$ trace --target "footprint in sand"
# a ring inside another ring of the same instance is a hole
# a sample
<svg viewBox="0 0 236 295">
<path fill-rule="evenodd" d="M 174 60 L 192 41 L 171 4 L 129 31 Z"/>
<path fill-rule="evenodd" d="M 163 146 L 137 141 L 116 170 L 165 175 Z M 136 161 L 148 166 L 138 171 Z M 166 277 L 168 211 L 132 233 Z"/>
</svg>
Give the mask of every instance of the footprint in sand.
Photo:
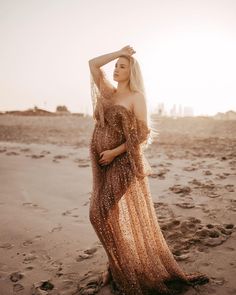
<svg viewBox="0 0 236 295">
<path fill-rule="evenodd" d="M 173 218 L 174 217 L 174 213 L 172 209 L 169 206 L 169 205 L 162 202 L 154 202 L 154 207 L 157 214 L 158 219 L 160 222 L 166 219 L 169 219 L 171 217 Z"/>
<path fill-rule="evenodd" d="M 58 160 L 63 159 L 65 159 L 69 157 L 65 155 L 57 155 L 55 156 L 54 157 L 52 161 L 55 163 L 60 163 L 60 161 Z"/>
<path fill-rule="evenodd" d="M 230 204 L 228 205 L 227 205 L 226 209 L 229 210 L 234 211 L 232 212 L 236 212 L 236 200 L 234 199 L 229 199 Z"/>
<path fill-rule="evenodd" d="M 223 179 L 226 179 L 227 177 L 227 176 L 223 174 L 217 173 L 215 177 L 213 178 L 217 180 Z"/>
<path fill-rule="evenodd" d="M 30 154 L 25 156 L 27 157 L 31 157 L 33 159 L 39 159 L 44 157 L 44 155 Z"/>
<path fill-rule="evenodd" d="M 19 150 L 22 152 L 30 152 L 32 150 L 29 148 L 23 148 Z"/>
<path fill-rule="evenodd" d="M 55 155 L 57 156 L 52 157 L 57 160 L 61 159 L 65 159 L 69 157 L 65 155 Z"/>
<path fill-rule="evenodd" d="M 198 190 L 200 191 L 202 195 L 206 195 L 208 197 L 213 198 L 220 197 L 220 194 L 217 193 L 217 190 L 222 188 L 222 186 L 218 184 L 217 186 L 212 180 L 207 180 L 204 182 L 202 182 L 194 178 L 194 179 L 188 182 L 193 185 L 194 185 L 193 189 Z"/>
<path fill-rule="evenodd" d="M 151 164 L 149 165 L 153 168 L 157 168 L 158 166 L 158 164 Z"/>
<path fill-rule="evenodd" d="M 24 286 L 18 283 L 16 284 L 14 284 L 13 286 L 13 290 L 14 294 L 15 292 L 19 292 L 23 290 L 24 290 Z"/>
<path fill-rule="evenodd" d="M 36 241 L 42 237 L 40 235 L 36 235 L 38 236 L 35 236 L 35 238 L 24 241 L 23 244 L 24 246 L 28 246 L 33 244 L 34 242 L 35 241 Z"/>
<path fill-rule="evenodd" d="M 26 254 L 24 259 L 23 262 L 24 264 L 28 264 L 32 262 L 34 260 L 38 258 L 38 256 L 34 254 L 30 253 L 28 254 Z"/>
<path fill-rule="evenodd" d="M 39 210 L 46 213 L 47 211 L 48 213 L 48 210 L 42 207 L 37 204 L 35 204 L 30 202 L 26 202 L 22 204 L 24 207 L 31 209 Z"/>
<path fill-rule="evenodd" d="M 226 281 L 225 278 L 221 277 L 216 278 L 218 277 L 211 277 L 211 283 L 214 287 L 215 284 L 216 286 L 219 285 L 224 285 Z"/>
<path fill-rule="evenodd" d="M 170 187 L 169 186 L 169 190 L 170 190 L 176 194 L 181 194 L 183 196 L 190 194 L 191 190 L 191 188 L 187 186 L 183 186 L 183 185 L 178 184 Z"/>
<path fill-rule="evenodd" d="M 10 155 L 8 156 L 13 155 L 19 155 L 21 154 L 13 151 L 8 151 L 10 152 L 6 152 L 6 155 Z"/>
<path fill-rule="evenodd" d="M 186 166 L 188 167 L 183 167 L 182 171 L 183 170 L 184 171 L 188 171 L 189 172 L 197 170 L 197 168 L 192 166 Z"/>
<path fill-rule="evenodd" d="M 31 291 L 32 291 L 32 294 L 47 294 L 49 293 L 45 291 L 49 291 L 54 289 L 54 285 L 49 281 L 51 280 L 43 281 L 43 280 L 39 282 L 33 284 Z M 41 292 L 44 291 L 46 292 Z"/>
<path fill-rule="evenodd" d="M 213 198 L 217 198 L 221 196 L 221 195 L 214 192 L 211 192 L 207 194 L 208 197 Z"/>
<path fill-rule="evenodd" d="M 83 260 L 91 258 L 95 255 L 93 254 L 96 253 L 98 248 L 97 247 L 94 247 L 87 249 L 82 252 L 84 253 L 79 254 L 77 258 L 76 259 L 77 262 L 83 261 Z"/>
<path fill-rule="evenodd" d="M 236 160 L 233 160 L 229 162 L 229 165 L 235 167 L 236 167 Z"/>
<path fill-rule="evenodd" d="M 79 215 L 75 214 L 77 215 L 71 215 L 72 213 L 72 211 L 79 209 L 77 208 L 72 208 L 74 209 L 67 210 L 62 213 L 63 216 L 70 216 L 75 217 L 79 217 Z"/>
<path fill-rule="evenodd" d="M 14 272 L 9 275 L 10 280 L 13 282 L 17 282 L 23 278 L 24 276 L 24 274 L 18 271 L 16 272 Z"/>
<path fill-rule="evenodd" d="M 85 167 L 89 167 L 90 165 L 91 164 L 87 164 L 83 163 L 85 164 L 79 164 L 78 167 L 85 168 Z"/>
<path fill-rule="evenodd" d="M 159 202 L 158 206 L 156 205 L 159 211 L 157 214 L 159 223 L 164 236 L 170 246 L 172 251 L 175 256 L 176 260 L 185 260 L 189 259 L 190 248 L 193 248 L 197 251 L 204 252 L 210 247 L 214 247 L 220 245 L 226 241 L 231 235 L 235 231 L 236 227 L 231 223 L 225 224 L 211 223 L 203 224 L 201 220 L 197 218 L 193 217 L 189 217 L 185 219 L 180 218 L 175 216 L 171 210 L 165 210 L 164 218 L 158 218 L 162 214 L 165 207 L 163 203 Z"/>
<path fill-rule="evenodd" d="M 9 243 L 0 243 L 0 248 L 5 249 L 10 249 L 14 247 L 14 245 Z"/>
<path fill-rule="evenodd" d="M 224 188 L 229 192 L 234 192 L 235 191 L 234 186 L 235 185 L 229 184 L 227 185 L 225 185 Z"/>
<path fill-rule="evenodd" d="M 102 295 L 103 294 L 105 295 L 106 293 L 101 290 L 101 289 L 102 282 L 100 276 L 99 276 L 96 274 L 91 274 L 90 276 L 82 279 L 79 283 L 79 293 L 77 294 L 86 295 L 98 294 Z M 100 290 L 102 291 L 100 294 L 99 289 Z"/>
<path fill-rule="evenodd" d="M 174 203 L 174 205 L 175 205 L 182 208 L 187 209 L 194 208 L 195 206 L 194 202 L 181 202 L 179 203 Z"/>
<path fill-rule="evenodd" d="M 203 173 L 205 175 L 212 175 L 212 172 L 209 170 L 204 170 Z"/>
<path fill-rule="evenodd" d="M 57 278 L 58 277 L 64 276 L 64 279 L 66 274 L 63 271 L 62 263 L 57 263 L 59 262 L 55 261 L 53 262 L 52 262 L 50 266 L 47 266 L 43 268 L 44 270 L 48 272 L 52 272 L 56 274 Z"/>
<path fill-rule="evenodd" d="M 51 233 L 61 231 L 63 227 L 60 225 L 59 226 L 52 228 L 53 229 L 49 232 L 53 232 Z"/>
<path fill-rule="evenodd" d="M 207 213 L 207 217 L 211 219 L 216 219 L 216 217 L 220 210 L 221 212 L 221 209 L 208 209 L 204 207 L 206 206 L 201 204 L 200 207 L 202 207 L 202 211 L 205 213 Z"/>
<path fill-rule="evenodd" d="M 80 293 L 79 293 L 78 284 L 78 283 L 73 280 L 69 279 L 63 279 L 63 281 L 59 281 L 57 284 L 57 287 L 61 294 L 66 294 L 64 295 L 68 294 L 82 294 Z"/>
<path fill-rule="evenodd" d="M 87 159 L 82 158 L 78 158 L 73 160 L 75 161 L 73 162 L 78 163 L 78 167 L 89 167 L 90 165 L 90 160 L 86 158 Z"/>
<path fill-rule="evenodd" d="M 24 246 L 28 246 L 33 244 L 33 241 L 31 240 L 27 240 L 23 242 L 23 244 Z"/>
<path fill-rule="evenodd" d="M 170 172 L 170 170 L 166 168 L 167 169 L 163 169 L 161 170 L 156 173 L 155 172 L 148 175 L 152 178 L 154 178 L 165 179 L 165 175 L 169 170 Z"/>
<path fill-rule="evenodd" d="M 89 205 L 89 203 L 91 202 L 87 201 L 82 205 L 85 206 Z"/>
<path fill-rule="evenodd" d="M 41 154 L 46 155 L 50 154 L 52 152 L 45 150 L 44 149 L 41 153 Z"/>
</svg>

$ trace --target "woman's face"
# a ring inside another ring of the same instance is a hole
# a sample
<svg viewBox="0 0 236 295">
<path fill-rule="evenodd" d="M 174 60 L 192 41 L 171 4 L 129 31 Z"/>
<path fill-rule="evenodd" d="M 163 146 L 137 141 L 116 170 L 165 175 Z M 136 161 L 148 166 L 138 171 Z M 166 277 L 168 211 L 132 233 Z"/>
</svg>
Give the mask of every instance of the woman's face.
<svg viewBox="0 0 236 295">
<path fill-rule="evenodd" d="M 119 82 L 121 82 L 129 80 L 130 76 L 130 62 L 127 58 L 123 57 L 120 57 L 117 61 L 115 65 L 115 68 L 113 73 L 113 77 L 114 81 Z"/>
</svg>

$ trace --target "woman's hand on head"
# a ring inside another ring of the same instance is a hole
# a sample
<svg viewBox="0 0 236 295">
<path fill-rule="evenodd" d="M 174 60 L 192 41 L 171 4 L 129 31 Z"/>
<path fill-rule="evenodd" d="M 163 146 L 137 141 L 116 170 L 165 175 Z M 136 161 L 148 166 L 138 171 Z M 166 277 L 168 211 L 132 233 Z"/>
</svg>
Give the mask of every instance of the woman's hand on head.
<svg viewBox="0 0 236 295">
<path fill-rule="evenodd" d="M 128 45 L 124 47 L 120 50 L 120 54 L 123 55 L 130 56 L 134 54 L 135 53 L 137 52 L 133 49 L 134 48 Z"/>
<path fill-rule="evenodd" d="M 116 156 L 113 150 L 106 150 L 100 153 L 100 155 L 99 164 L 103 166 L 103 165 L 107 165 L 111 163 Z"/>
</svg>

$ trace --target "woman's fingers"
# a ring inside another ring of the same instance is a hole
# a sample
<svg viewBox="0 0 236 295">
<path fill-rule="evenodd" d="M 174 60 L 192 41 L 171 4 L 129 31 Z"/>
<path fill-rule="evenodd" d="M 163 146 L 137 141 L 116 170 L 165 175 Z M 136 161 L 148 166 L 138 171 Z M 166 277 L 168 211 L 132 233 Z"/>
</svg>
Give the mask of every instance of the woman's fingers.
<svg viewBox="0 0 236 295">
<path fill-rule="evenodd" d="M 131 55 L 137 52 L 133 49 L 134 48 L 129 45 L 128 45 L 126 46 L 122 49 L 127 55 Z"/>
<path fill-rule="evenodd" d="M 100 165 L 101 164 L 105 163 L 105 161 L 102 157 L 99 161 Z"/>
<path fill-rule="evenodd" d="M 99 164 L 101 165 L 105 165 L 109 163 L 105 160 L 103 159 L 101 160 L 99 160 Z"/>
</svg>

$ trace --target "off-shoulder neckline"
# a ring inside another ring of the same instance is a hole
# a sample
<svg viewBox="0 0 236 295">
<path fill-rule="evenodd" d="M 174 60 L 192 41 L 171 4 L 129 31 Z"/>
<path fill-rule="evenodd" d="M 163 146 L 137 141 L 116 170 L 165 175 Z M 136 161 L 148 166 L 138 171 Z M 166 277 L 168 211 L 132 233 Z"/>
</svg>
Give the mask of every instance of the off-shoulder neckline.
<svg viewBox="0 0 236 295">
<path fill-rule="evenodd" d="M 147 126 L 147 123 L 145 121 L 138 118 L 136 116 L 133 110 L 130 110 L 123 105 L 119 104 L 115 104 L 111 103 L 111 106 L 121 107 L 119 108 L 123 109 L 128 113 L 132 114 L 134 117 L 136 121 L 138 121 L 144 125 Z"/>
<path fill-rule="evenodd" d="M 133 110 L 131 110 L 124 106 L 125 105 L 111 103 L 111 106 L 116 107 L 120 107 L 128 112 L 133 114 Z"/>
</svg>

